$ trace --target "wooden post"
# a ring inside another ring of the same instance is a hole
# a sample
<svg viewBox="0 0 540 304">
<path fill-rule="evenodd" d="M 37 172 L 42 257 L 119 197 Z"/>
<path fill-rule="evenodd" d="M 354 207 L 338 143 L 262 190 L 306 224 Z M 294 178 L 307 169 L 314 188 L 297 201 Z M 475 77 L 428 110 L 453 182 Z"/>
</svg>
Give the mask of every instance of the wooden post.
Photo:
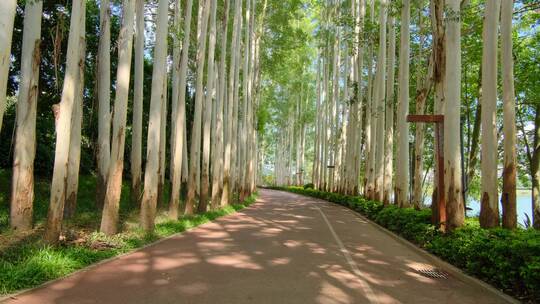
<svg viewBox="0 0 540 304">
<path fill-rule="evenodd" d="M 411 122 L 416 123 L 420 122 L 425 123 L 435 123 L 435 134 L 438 144 L 436 148 L 436 153 L 435 158 L 439 168 L 436 183 L 437 181 L 437 201 L 439 217 L 438 222 L 433 224 L 440 224 L 440 228 L 443 232 L 446 231 L 446 206 L 444 186 L 444 115 L 407 115 L 407 122 Z"/>
</svg>

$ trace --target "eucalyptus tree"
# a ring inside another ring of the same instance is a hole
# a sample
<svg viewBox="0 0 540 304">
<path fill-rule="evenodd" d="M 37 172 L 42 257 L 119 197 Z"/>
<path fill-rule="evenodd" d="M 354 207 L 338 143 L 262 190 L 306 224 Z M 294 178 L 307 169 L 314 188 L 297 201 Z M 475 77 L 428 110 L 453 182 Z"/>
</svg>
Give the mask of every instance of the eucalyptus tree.
<svg viewBox="0 0 540 304">
<path fill-rule="evenodd" d="M 156 39 L 154 51 L 154 60 L 153 69 L 148 131 L 147 140 L 147 157 L 144 180 L 144 189 L 142 198 L 140 219 L 142 228 L 147 231 L 152 231 L 154 227 L 156 208 L 158 196 L 158 187 L 159 179 L 158 172 L 160 164 L 159 155 L 162 112 L 164 90 L 167 73 L 166 68 L 167 47 L 168 13 L 168 0 L 160 0 L 158 6 L 156 33 Z"/>
<path fill-rule="evenodd" d="M 66 183 L 68 176 L 68 169 L 70 150 L 70 142 L 71 134 L 73 109 L 76 107 L 77 83 L 79 79 L 80 53 L 85 36 L 81 31 L 84 21 L 85 0 L 75 0 L 72 4 L 65 74 L 60 104 L 56 105 L 56 146 L 53 176 L 51 186 L 51 195 L 45 237 L 46 241 L 53 244 L 57 243 L 59 239 L 67 192 Z M 42 1 L 30 1 L 25 9 L 25 27 L 28 31 L 27 41 L 26 50 L 39 47 L 37 42 L 40 38 L 40 26 L 42 10 Z M 32 64 L 38 51 L 34 50 L 27 53 L 30 59 L 28 72 L 32 71 Z M 29 73 L 29 75 L 28 79 L 32 78 Z"/>
<path fill-rule="evenodd" d="M 231 39 L 231 48 L 228 83 L 227 95 L 227 104 L 223 111 L 226 113 L 224 123 L 224 148 L 223 181 L 223 189 L 221 201 L 221 205 L 223 206 L 231 202 L 233 187 L 233 181 L 231 175 L 231 169 L 234 165 L 232 156 L 233 151 L 232 147 L 235 141 L 233 130 L 234 126 L 233 121 L 234 117 L 233 112 L 235 110 L 234 103 L 234 96 L 235 84 L 237 83 L 236 76 L 236 71 L 239 64 L 238 61 L 239 45 L 238 38 L 240 30 L 239 28 L 241 15 L 241 0 L 235 0 L 235 4 L 232 36 Z"/>
<path fill-rule="evenodd" d="M 97 71 L 98 107 L 98 140 L 96 152 L 97 164 L 97 183 L 96 192 L 97 206 L 103 206 L 107 184 L 107 179 L 110 160 L 111 117 L 110 102 L 110 88 L 111 84 L 110 73 L 110 54 L 111 50 L 110 15 L 110 0 L 102 0 L 100 3 L 100 30 L 98 50 Z"/>
<path fill-rule="evenodd" d="M 497 167 L 497 133 L 496 118 L 497 96 L 497 68 L 498 64 L 497 55 L 498 46 L 497 35 L 500 8 L 501 0 L 493 0 L 486 3 L 483 33 L 482 72 L 482 112 L 481 116 L 482 120 L 481 153 L 481 194 L 480 225 L 485 228 L 495 227 L 499 225 L 498 188 L 497 171 L 493 169 Z"/>
<path fill-rule="evenodd" d="M 136 22 L 135 27 L 134 74 L 132 128 L 132 141 L 130 154 L 131 166 L 131 189 L 130 193 L 132 204 L 139 205 L 141 197 L 142 159 L 142 144 L 143 104 L 143 93 L 144 71 L 144 45 L 145 41 L 144 14 L 144 0 L 136 0 L 135 9 Z"/>
<path fill-rule="evenodd" d="M 216 20 L 217 0 L 210 0 L 210 16 L 209 37 L 208 41 L 209 45 L 207 61 L 208 61 L 207 76 L 206 96 L 204 100 L 203 139 L 202 160 L 201 189 L 198 207 L 198 212 L 201 213 L 206 211 L 210 189 L 210 160 L 211 118 L 214 113 L 212 113 L 212 102 L 215 97 L 216 92 L 215 73 L 215 64 L 214 59 L 215 55 L 216 35 Z"/>
<path fill-rule="evenodd" d="M 11 49 L 12 36 L 17 4 L 17 0 L 5 0 L 0 3 L 0 28 L 4 29 L 0 33 L 0 131 L 2 128 L 3 116 L 6 108 L 6 102 L 7 84 L 9 72 Z"/>
<path fill-rule="evenodd" d="M 197 54 L 196 60 L 197 64 L 195 94 L 195 103 L 190 152 L 190 160 L 188 184 L 188 191 L 185 212 L 185 214 L 193 214 L 196 200 L 196 191 L 199 181 L 198 176 L 200 169 L 200 159 L 202 116 L 203 107 L 204 91 L 203 83 L 205 67 L 205 60 L 207 37 L 207 33 L 210 5 L 210 0 L 199 1 L 199 6 L 197 24 Z M 206 192 L 206 196 L 200 195 L 199 204 L 206 204 L 207 194 Z"/>
<path fill-rule="evenodd" d="M 26 2 L 25 8 L 20 76 L 21 80 L 18 94 L 16 128 L 12 178 L 11 193 L 10 224 L 12 229 L 19 231 L 30 230 L 32 226 L 34 191 L 34 164 L 36 141 L 36 114 L 39 78 L 40 46 L 42 7 L 42 1 Z M 7 2 L 0 4 L 0 8 L 5 10 L 0 13 L 6 19 L 0 19 L 0 23 L 5 23 L 7 32 L 0 33 L 0 53 L 0 68 L 6 71 L 0 70 L 0 128 L 5 104 L 5 89 L 10 59 L 10 52 L 11 30 L 9 26 L 13 27 L 13 22 L 10 18 L 10 9 L 15 9 L 16 3 Z M 75 10 L 72 14 L 72 23 L 75 31 L 72 38 L 72 43 L 79 38 L 80 17 Z M 75 67 L 69 65 L 72 78 L 67 82 L 73 84 L 78 71 Z M 71 63 L 77 64 L 78 49 L 72 51 Z M 62 187 L 59 191 L 64 193 L 65 189 Z M 2 49 L 7 46 L 7 50 Z"/>
<path fill-rule="evenodd" d="M 445 120 L 444 127 L 444 142 L 445 192 L 447 217 L 446 226 L 449 230 L 462 226 L 464 222 L 464 206 L 462 193 L 461 168 L 460 137 L 461 81 L 461 39 L 460 0 L 447 0 L 446 5 L 447 12 L 445 32 L 446 46 L 445 54 L 446 56 L 446 63 L 444 83 L 444 93 L 445 98 L 444 109 Z"/>
<path fill-rule="evenodd" d="M 376 125 L 377 130 L 375 140 L 375 149 L 374 186 L 374 198 L 380 201 L 383 200 L 384 163 L 384 102 L 385 98 L 386 60 L 386 33 L 388 0 L 381 0 L 380 4 L 379 27 L 379 49 L 377 59 L 377 67 L 373 100 L 374 104 Z"/>
<path fill-rule="evenodd" d="M 118 59 L 115 102 L 114 107 L 114 115 L 111 148 L 111 156 L 108 170 L 107 183 L 100 230 L 104 233 L 108 235 L 116 234 L 119 216 L 119 206 L 122 184 L 123 163 L 124 157 L 125 135 L 130 77 L 133 39 L 134 8 L 135 0 L 124 0 L 123 5 L 123 18 L 122 25 L 118 39 Z"/>
<path fill-rule="evenodd" d="M 394 91 L 395 69 L 396 36 L 395 27 L 395 21 L 392 9 L 388 18 L 388 55 L 387 70 L 386 101 L 385 124 L 385 134 L 384 171 L 383 203 L 388 204 L 391 202 L 392 193 L 393 189 L 392 185 L 393 173 L 393 148 L 394 126 Z"/>
<path fill-rule="evenodd" d="M 409 206 L 409 145 L 408 141 L 409 135 L 409 131 L 406 120 L 409 110 L 409 80 L 410 28 L 410 0 L 403 0 L 401 11 L 400 49 L 399 60 L 397 115 L 396 136 L 397 140 L 396 169 L 395 201 L 398 206 L 403 207 Z"/>
<path fill-rule="evenodd" d="M 178 218 L 178 212 L 180 197 L 180 189 L 182 181 L 182 177 L 187 179 L 187 154 L 185 112 L 185 101 L 187 78 L 188 57 L 189 53 L 190 39 L 192 12 L 193 0 L 187 0 L 185 8 L 185 14 L 183 28 L 183 33 L 182 50 L 180 62 L 180 69 L 178 73 L 177 81 L 174 85 L 178 87 L 178 93 L 177 100 L 173 99 L 172 103 L 177 103 L 177 107 L 173 121 L 174 125 L 173 128 L 175 137 L 173 141 L 175 147 L 171 150 L 172 156 L 171 166 L 172 174 L 172 179 L 171 192 L 169 206 L 169 218 L 174 220 Z"/>
<path fill-rule="evenodd" d="M 367 83 L 366 114 L 365 130 L 366 134 L 365 138 L 366 152 L 365 176 L 364 195 L 369 198 L 374 198 L 375 176 L 375 158 L 376 128 L 373 124 L 377 121 L 374 118 L 374 114 L 376 110 L 373 98 L 374 88 L 373 63 L 374 55 L 373 57 L 374 47 L 373 38 L 370 32 L 367 37 L 368 41 L 367 65 L 368 75 Z M 371 25 L 375 25 L 375 0 L 370 0 L 370 19 L 369 21 Z"/>
<path fill-rule="evenodd" d="M 513 0 L 503 0 L 501 8 L 501 26 L 502 86 L 503 108 L 503 127 L 504 163 L 502 194 L 502 212 L 503 210 L 502 223 L 503 227 L 511 229 L 516 228 L 517 224 L 516 205 L 516 184 L 517 174 L 516 135 L 516 124 L 514 82 L 513 44 L 512 39 Z"/>
<path fill-rule="evenodd" d="M 83 15 L 80 30 L 80 44 L 78 64 L 79 71 L 77 76 L 76 93 L 73 108 L 71 127 L 70 143 L 68 162 L 68 168 L 66 186 L 66 200 L 64 208 L 64 217 L 69 218 L 74 215 L 76 206 L 78 189 L 81 149 L 81 132 L 83 113 L 84 79 L 86 55 L 86 29 L 85 25 L 86 11 L 84 8 L 82 12 Z"/>
</svg>

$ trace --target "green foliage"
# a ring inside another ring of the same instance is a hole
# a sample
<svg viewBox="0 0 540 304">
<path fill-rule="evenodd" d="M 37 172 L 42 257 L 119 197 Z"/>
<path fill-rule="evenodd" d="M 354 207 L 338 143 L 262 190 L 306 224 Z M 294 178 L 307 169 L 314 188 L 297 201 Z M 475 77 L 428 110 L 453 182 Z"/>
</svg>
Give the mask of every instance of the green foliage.
<svg viewBox="0 0 540 304">
<path fill-rule="evenodd" d="M 305 185 L 302 187 L 305 189 L 314 189 L 314 185 L 313 183 L 309 183 Z"/>
<path fill-rule="evenodd" d="M 330 201 L 345 206 L 358 212 L 382 226 L 396 233 L 419 246 L 433 253 L 470 274 L 481 279 L 510 294 L 533 302 L 540 299 L 540 292 L 538 288 L 540 284 L 540 232 L 530 229 L 507 230 L 500 228 L 487 230 L 480 228 L 477 219 L 468 219 L 465 226 L 447 234 L 442 234 L 430 223 L 431 213 L 430 209 L 417 210 L 410 208 L 402 208 L 392 205 L 384 207 L 382 203 L 355 196 L 350 196 L 297 187 L 273 187 L 277 189 L 314 197 Z"/>
</svg>

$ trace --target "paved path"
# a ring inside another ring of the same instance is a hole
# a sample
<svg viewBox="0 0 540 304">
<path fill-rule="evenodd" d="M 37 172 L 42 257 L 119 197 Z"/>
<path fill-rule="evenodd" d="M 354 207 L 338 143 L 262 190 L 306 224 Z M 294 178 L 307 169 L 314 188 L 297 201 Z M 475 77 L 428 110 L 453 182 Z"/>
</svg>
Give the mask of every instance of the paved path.
<svg viewBox="0 0 540 304">
<path fill-rule="evenodd" d="M 8 303 L 217 303 L 221 304 L 262 303 L 456 303 L 464 304 L 501 303 L 500 299 L 475 286 L 468 285 L 452 277 L 445 279 L 434 279 L 422 276 L 415 269 L 430 269 L 430 263 L 407 247 L 399 243 L 350 211 L 337 205 L 284 192 L 261 190 L 258 202 L 234 215 L 224 217 L 136 252 L 97 266 L 41 288 L 18 296 Z"/>
</svg>

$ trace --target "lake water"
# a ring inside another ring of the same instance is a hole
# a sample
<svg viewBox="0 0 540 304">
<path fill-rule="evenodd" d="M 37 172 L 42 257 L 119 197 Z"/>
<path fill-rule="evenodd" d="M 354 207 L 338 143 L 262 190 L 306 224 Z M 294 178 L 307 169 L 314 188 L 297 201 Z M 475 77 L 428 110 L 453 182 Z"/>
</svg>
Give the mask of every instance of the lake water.
<svg viewBox="0 0 540 304">
<path fill-rule="evenodd" d="M 518 191 L 517 196 L 517 209 L 518 223 L 522 225 L 526 222 L 526 213 L 532 222 L 532 200 L 530 191 Z M 467 207 L 473 209 L 466 212 L 467 217 L 474 217 L 479 216 L 480 210 L 480 202 L 474 199 L 469 198 L 468 202 Z M 431 197 L 427 195 L 425 203 L 427 207 L 431 205 Z M 499 202 L 499 210 L 502 215 L 502 207 Z"/>
</svg>

